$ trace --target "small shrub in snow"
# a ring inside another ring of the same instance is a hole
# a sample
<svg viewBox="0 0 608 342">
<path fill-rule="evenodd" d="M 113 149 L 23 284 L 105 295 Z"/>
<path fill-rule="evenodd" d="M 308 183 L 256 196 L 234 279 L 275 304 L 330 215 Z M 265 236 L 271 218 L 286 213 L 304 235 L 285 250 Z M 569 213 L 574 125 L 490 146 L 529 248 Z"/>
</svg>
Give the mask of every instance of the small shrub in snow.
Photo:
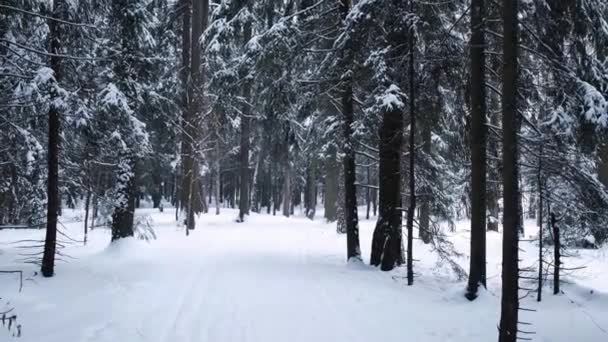
<svg viewBox="0 0 608 342">
<path fill-rule="evenodd" d="M 152 226 L 153 221 L 149 214 L 145 216 L 139 216 L 135 218 L 134 231 L 136 238 L 147 241 L 154 240 L 157 238 L 154 230 Z"/>
</svg>

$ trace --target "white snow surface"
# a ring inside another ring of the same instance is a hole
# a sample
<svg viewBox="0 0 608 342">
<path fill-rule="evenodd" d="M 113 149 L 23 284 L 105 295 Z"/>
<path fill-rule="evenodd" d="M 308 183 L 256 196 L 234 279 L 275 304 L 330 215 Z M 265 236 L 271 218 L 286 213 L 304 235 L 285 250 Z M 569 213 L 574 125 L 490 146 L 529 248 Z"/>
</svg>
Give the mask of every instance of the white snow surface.
<svg viewBox="0 0 608 342">
<path fill-rule="evenodd" d="M 19 240 L 44 238 L 44 230 L 0 230 L 0 270 L 22 269 L 26 279 L 21 293 L 17 276 L 0 274 L 0 297 L 14 306 L 22 329 L 22 337 L 14 340 L 44 342 L 180 342 L 184 341 L 211 342 L 313 342 L 436 341 L 481 342 L 497 340 L 497 325 L 499 321 L 501 234 L 488 232 L 488 290 L 483 290 L 477 300 L 470 302 L 464 298 L 465 281 L 457 281 L 446 266 L 437 265 L 437 256 L 417 239 L 414 249 L 416 278 L 413 286 L 406 286 L 403 268 L 388 273 L 361 263 L 345 263 L 346 237 L 336 233 L 334 224 L 324 223 L 321 216 L 313 222 L 299 215 L 289 218 L 254 213 L 243 223 L 235 223 L 236 211 L 222 208 L 222 215 L 205 214 L 199 217 L 196 229 L 186 238 L 183 226 L 175 225 L 173 209 L 165 208 L 164 214 L 152 209 L 139 209 L 137 215 L 151 214 L 158 239 L 149 243 L 129 238 L 110 245 L 108 229 L 98 228 L 89 233 L 89 244 L 71 243 L 61 251 L 73 257 L 58 263 L 55 278 L 43 278 L 35 274 L 36 266 L 19 263 Z M 576 341 L 595 342 L 608 341 L 608 264 L 605 249 L 573 251 L 576 256 L 565 261 L 568 267 L 587 265 L 586 269 L 564 276 L 569 283 L 563 286 L 563 294 L 554 296 L 550 288 L 545 288 L 543 302 L 537 303 L 534 295 L 522 300 L 521 306 L 537 312 L 522 312 L 520 320 L 533 324 L 520 329 L 537 332 L 531 340 L 545 342 Z M 82 240 L 82 212 L 64 209 L 63 228 L 73 239 Z M 468 222 L 459 222 L 450 237 L 457 250 L 467 254 L 469 239 Z M 374 219 L 361 221 L 361 244 L 364 262 L 368 262 Z M 532 242 L 521 242 L 523 252 L 521 266 L 536 266 L 537 250 Z M 0 328 L 0 342 L 13 340 L 4 328 Z M 463 257 L 456 260 L 467 270 L 468 259 Z M 529 221 L 527 235 L 537 234 Z M 536 287 L 522 280 L 523 287 Z"/>
</svg>

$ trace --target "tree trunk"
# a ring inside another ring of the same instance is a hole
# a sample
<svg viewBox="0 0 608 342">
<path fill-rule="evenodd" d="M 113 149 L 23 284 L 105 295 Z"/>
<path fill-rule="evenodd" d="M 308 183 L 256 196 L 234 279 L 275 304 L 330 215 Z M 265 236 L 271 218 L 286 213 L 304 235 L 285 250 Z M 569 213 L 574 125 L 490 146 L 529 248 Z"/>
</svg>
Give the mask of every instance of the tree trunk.
<svg viewBox="0 0 608 342">
<path fill-rule="evenodd" d="M 216 158 L 214 162 L 216 176 L 215 179 L 215 197 L 216 215 L 220 214 L 221 189 L 221 165 L 220 161 L 221 155 L 220 140 L 219 142 L 219 138 L 216 142 Z"/>
<path fill-rule="evenodd" d="M 542 167 L 542 161 L 543 147 L 541 144 L 540 148 L 538 161 L 537 180 L 539 204 L 538 220 L 539 234 L 539 261 L 538 280 L 538 284 L 537 301 L 540 302 L 542 298 L 543 276 L 543 190 Z"/>
<path fill-rule="evenodd" d="M 289 217 L 291 213 L 291 198 L 292 194 L 291 177 L 291 167 L 289 159 L 289 129 L 287 129 L 285 140 L 285 144 L 283 152 L 283 195 L 282 208 L 284 217 Z"/>
<path fill-rule="evenodd" d="M 87 192 L 85 202 L 85 207 L 84 228 L 84 232 L 83 243 L 85 246 L 87 242 L 88 230 L 88 223 L 91 195 L 91 191 L 90 188 Z"/>
<path fill-rule="evenodd" d="M 419 225 L 419 238 L 427 245 L 431 240 L 431 229 L 430 225 L 431 205 L 431 190 L 427 185 L 420 191 L 424 194 L 421 199 Z M 431 158 L 432 148 L 432 133 L 431 126 L 433 122 L 428 116 L 421 121 L 423 125 L 422 130 L 422 136 L 423 144 L 422 148 L 427 158 Z"/>
<path fill-rule="evenodd" d="M 251 109 L 249 105 L 245 104 L 242 109 L 242 113 L 240 123 L 241 134 L 240 137 L 240 153 L 239 157 L 240 165 L 240 174 L 241 182 L 240 187 L 239 210 L 239 222 L 244 222 L 245 215 L 249 215 L 250 201 L 250 179 L 249 160 L 250 140 L 250 115 Z M 251 38 L 252 30 L 250 21 L 244 24 L 243 34 L 244 36 L 244 46 Z M 245 80 L 242 92 L 245 100 L 248 101 L 251 95 L 251 86 L 248 80 Z"/>
<path fill-rule="evenodd" d="M 342 96 L 343 135 L 343 148 L 344 196 L 344 213 L 347 237 L 347 260 L 356 259 L 361 259 L 359 235 L 356 188 L 356 177 L 355 154 L 352 139 L 352 126 L 354 122 L 353 91 L 353 81 L 351 76 L 347 76 L 344 82 Z M 344 21 L 351 9 L 351 4 L 350 0 L 342 0 L 341 5 L 342 17 Z M 348 64 L 352 62 L 353 46 L 346 46 L 344 50 L 345 59 Z"/>
<path fill-rule="evenodd" d="M 337 233 L 344 234 L 347 232 L 345 216 L 344 211 L 345 213 L 344 206 L 344 175 L 343 168 L 338 167 L 338 189 L 336 203 L 336 217 Z"/>
<path fill-rule="evenodd" d="M 502 94 L 503 114 L 502 121 L 503 125 L 503 199 L 504 205 L 502 259 L 502 281 L 501 314 L 499 329 L 499 342 L 517 342 L 517 330 L 519 302 L 518 290 L 519 270 L 518 264 L 519 252 L 519 238 L 520 224 L 519 199 L 518 134 L 518 77 L 518 0 L 503 0 L 503 55 L 504 61 Z"/>
<path fill-rule="evenodd" d="M 41 267 L 41 272 L 44 277 L 52 277 L 54 273 L 58 213 L 60 209 L 59 178 L 59 159 L 60 137 L 60 117 L 59 109 L 51 102 L 48 114 L 48 153 L 47 208 L 47 221 L 46 232 L 43 256 Z M 54 20 L 49 20 L 48 24 L 49 28 L 50 52 L 54 54 L 61 53 L 60 41 L 61 41 L 59 24 Z M 61 75 L 60 65 L 61 61 L 60 57 L 53 55 L 50 59 L 50 63 L 54 73 L 55 82 L 59 82 Z M 64 11 L 65 3 L 61 0 L 55 0 L 53 3 L 53 18 L 61 18 L 60 12 Z M 52 87 L 51 95 L 54 99 L 60 95 L 56 93 L 55 87 Z"/>
<path fill-rule="evenodd" d="M 127 237 L 134 236 L 133 227 L 134 218 L 136 189 L 135 184 L 135 162 L 133 156 L 123 154 L 121 157 L 121 162 L 118 167 L 117 184 L 117 202 L 112 217 L 112 241 Z"/>
<path fill-rule="evenodd" d="M 287 160 L 283 166 L 283 178 L 284 176 L 283 185 L 283 196 L 282 204 L 283 216 L 289 217 L 291 213 L 291 191 L 292 193 L 291 186 L 291 172 L 289 162 Z"/>
<path fill-rule="evenodd" d="M 605 142 L 603 146 L 601 147 L 599 155 L 600 155 L 599 173 L 599 179 L 604 185 L 604 186 L 608 188 L 608 142 Z"/>
<path fill-rule="evenodd" d="M 326 170 L 324 192 L 324 205 L 325 211 L 324 215 L 326 220 L 329 222 L 333 222 L 337 220 L 337 202 L 339 187 L 338 178 L 339 178 L 338 174 L 337 161 L 336 162 L 337 157 L 334 150 L 334 153 L 330 153 L 326 161 Z"/>
<path fill-rule="evenodd" d="M 181 67 L 182 97 L 182 118 L 181 122 L 182 126 L 181 143 L 181 164 L 182 170 L 180 191 L 179 208 L 183 211 L 189 206 L 190 191 L 192 180 L 192 151 L 191 136 L 189 135 L 191 122 L 190 113 L 190 76 L 191 42 L 191 13 L 192 5 L 191 0 L 182 0 L 183 4 L 182 31 L 182 63 Z"/>
<path fill-rule="evenodd" d="M 554 272 L 553 281 L 554 295 L 559 294 L 560 290 L 560 277 L 561 255 L 560 231 L 556 223 L 556 218 L 554 213 L 550 213 L 551 227 L 552 225 L 554 240 Z"/>
<path fill-rule="evenodd" d="M 407 243 L 407 281 L 409 286 L 413 285 L 413 224 L 416 206 L 415 165 L 415 135 L 416 131 L 415 82 L 414 68 L 415 58 L 415 52 L 414 48 L 415 40 L 413 27 L 408 37 L 409 53 L 409 87 L 410 125 L 409 148 L 409 191 L 410 195 L 409 206 L 407 214 L 407 232 L 408 236 Z M 414 11 L 414 1 L 410 0 L 410 9 L 413 14 Z"/>
<path fill-rule="evenodd" d="M 479 284 L 486 286 L 486 147 L 486 105 L 485 62 L 485 39 L 484 35 L 485 7 L 484 0 L 472 0 L 471 7 L 471 33 L 470 50 L 471 90 L 470 94 L 471 110 L 471 228 L 470 251 L 470 269 L 466 297 L 470 300 L 476 299 Z"/>
<path fill-rule="evenodd" d="M 368 186 L 366 189 L 366 194 L 365 198 L 366 204 L 366 218 L 368 221 L 370 217 L 371 201 L 371 190 Z M 366 168 L 367 182 L 367 186 L 371 185 L 371 181 L 370 168 L 368 165 Z"/>
<path fill-rule="evenodd" d="M 313 156 L 310 163 L 307 174 L 307 180 L 305 192 L 306 196 L 306 215 L 309 219 L 313 220 L 315 215 L 316 209 L 316 161 Z"/>
<path fill-rule="evenodd" d="M 383 271 L 390 271 L 399 264 L 402 259 L 402 235 L 401 222 L 402 213 L 400 208 L 401 204 L 401 154 L 403 134 L 403 109 L 398 107 L 384 108 L 380 130 L 379 159 L 379 190 L 380 194 L 379 203 L 379 217 L 373 234 L 370 264 L 374 266 L 380 266 Z"/>
</svg>

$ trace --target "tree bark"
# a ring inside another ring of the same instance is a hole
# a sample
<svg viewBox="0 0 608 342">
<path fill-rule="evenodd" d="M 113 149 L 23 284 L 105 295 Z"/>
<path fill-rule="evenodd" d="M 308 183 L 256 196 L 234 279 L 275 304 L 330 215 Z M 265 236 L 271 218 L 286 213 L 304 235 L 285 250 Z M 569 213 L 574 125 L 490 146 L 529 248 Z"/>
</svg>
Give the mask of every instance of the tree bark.
<svg viewBox="0 0 608 342">
<path fill-rule="evenodd" d="M 87 242 L 88 230 L 88 223 L 90 207 L 91 195 L 91 191 L 89 188 L 87 191 L 85 202 L 85 207 L 84 228 L 84 232 L 83 243 L 85 246 Z"/>
<path fill-rule="evenodd" d="M 240 165 L 240 174 L 241 182 L 240 187 L 239 210 L 239 222 L 244 222 L 245 215 L 249 215 L 250 203 L 250 174 L 249 165 L 250 135 L 250 106 L 246 103 L 242 109 L 243 116 L 241 114 L 240 127 L 241 132 L 240 139 L 240 153 L 239 157 Z M 251 38 L 252 30 L 250 21 L 244 24 L 243 32 L 244 38 L 243 45 L 246 45 Z M 251 86 L 248 80 L 246 80 L 243 86 L 242 94 L 245 100 L 248 101 L 251 95 Z"/>
<path fill-rule="evenodd" d="M 608 142 L 605 142 L 603 146 L 601 147 L 600 152 L 600 165 L 598 175 L 599 173 L 599 179 L 606 188 L 608 188 Z"/>
<path fill-rule="evenodd" d="M 556 218 L 554 213 L 550 213 L 551 227 L 552 225 L 554 240 L 554 272 L 553 281 L 554 295 L 559 294 L 560 290 L 560 277 L 561 255 L 560 231 L 556 223 Z"/>
<path fill-rule="evenodd" d="M 424 194 L 421 199 L 419 225 L 419 238 L 426 244 L 430 243 L 431 237 L 430 217 L 431 213 L 431 189 L 426 186 L 420 191 Z M 426 117 L 422 122 L 423 126 L 422 129 L 423 151 L 427 158 L 431 158 L 432 148 L 432 133 L 431 126 L 433 122 L 430 117 Z"/>
<path fill-rule="evenodd" d="M 347 260 L 356 259 L 361 259 L 359 235 L 356 188 L 356 177 L 355 154 L 352 139 L 352 126 L 354 122 L 353 91 L 352 76 L 345 76 L 342 95 L 342 107 L 344 143 L 343 153 L 344 185 L 344 212 L 347 235 Z M 351 8 L 350 0 L 342 0 L 341 5 L 343 20 L 345 20 Z M 345 59 L 349 68 L 352 61 L 352 46 L 347 46 L 345 49 Z M 353 71 L 348 70 L 347 74 Z"/>
<path fill-rule="evenodd" d="M 540 148 L 538 161 L 537 180 L 538 193 L 539 203 L 538 205 L 539 209 L 538 216 L 539 238 L 539 261 L 538 280 L 538 284 L 537 301 L 540 302 L 542 298 L 543 276 L 543 187 L 542 164 L 543 147 L 541 144 Z"/>
<path fill-rule="evenodd" d="M 409 54 L 409 91 L 410 121 L 409 152 L 409 189 L 410 197 L 409 206 L 407 214 L 407 232 L 408 236 L 407 243 L 407 278 L 408 286 L 413 285 L 414 278 L 413 269 L 413 224 L 416 205 L 415 160 L 416 155 L 415 151 L 416 117 L 416 102 L 414 66 L 415 60 L 415 54 L 414 43 L 415 45 L 414 29 L 410 27 L 410 33 L 408 38 Z M 414 11 L 414 1 L 410 0 L 410 9 L 413 14 Z"/>
<path fill-rule="evenodd" d="M 366 218 L 368 221 L 370 217 L 371 201 L 371 190 L 368 186 L 366 189 L 365 199 L 366 203 Z M 367 183 L 369 185 L 371 185 L 371 180 L 370 167 L 368 166 L 366 167 Z"/>
<path fill-rule="evenodd" d="M 400 208 L 401 204 L 401 155 L 403 135 L 403 113 L 402 108 L 395 107 L 384 109 L 380 131 L 379 158 L 379 217 L 373 234 L 370 264 L 374 266 L 380 266 L 383 271 L 390 271 L 399 264 L 402 259 L 402 235 L 401 222 L 402 213 Z"/>
<path fill-rule="evenodd" d="M 285 144 L 283 152 L 283 199 L 282 204 L 283 216 L 289 217 L 291 213 L 291 198 L 292 194 L 291 177 L 291 168 L 289 154 L 289 137 L 290 133 L 288 128 L 286 132 L 285 140 Z"/>
<path fill-rule="evenodd" d="M 183 4 L 182 31 L 182 61 L 181 70 L 182 94 L 181 145 L 181 163 L 182 169 L 181 180 L 181 184 L 179 188 L 179 207 L 182 211 L 186 210 L 189 204 L 191 183 L 192 183 L 192 149 L 190 131 L 191 120 L 190 115 L 190 82 L 191 36 L 191 13 L 192 5 L 191 0 L 182 0 Z"/>
<path fill-rule="evenodd" d="M 519 193 L 518 137 L 518 80 L 518 0 L 503 0 L 503 54 L 504 62 L 502 91 L 503 155 L 503 199 L 504 205 L 502 259 L 502 281 L 501 314 L 499 329 L 499 342 L 516 342 L 517 338 L 518 310 L 519 306 L 518 287 L 519 271 L 518 263 L 519 253 L 519 244 L 520 216 L 518 199 Z"/>
<path fill-rule="evenodd" d="M 307 171 L 307 179 L 305 192 L 306 196 L 305 200 L 306 204 L 306 215 L 309 219 L 313 220 L 315 215 L 316 209 L 316 161 L 313 156 Z"/>
<path fill-rule="evenodd" d="M 336 225 L 337 233 L 344 234 L 347 232 L 345 215 L 344 202 L 345 204 L 344 195 L 344 172 L 342 167 L 338 167 L 338 187 L 336 203 Z"/>
<path fill-rule="evenodd" d="M 325 164 L 325 168 L 326 172 L 325 176 L 324 197 L 325 219 L 329 222 L 333 222 L 337 220 L 337 201 L 339 188 L 338 179 L 338 173 L 337 164 L 335 150 L 329 154 Z"/>
<path fill-rule="evenodd" d="M 486 130 L 486 105 L 485 62 L 485 39 L 484 35 L 485 7 L 484 0 L 472 0 L 471 7 L 471 32 L 470 51 L 471 89 L 470 93 L 471 111 L 471 228 L 470 251 L 470 269 L 466 297 L 470 300 L 476 299 L 479 284 L 486 286 Z"/>
<path fill-rule="evenodd" d="M 54 273 L 58 213 L 60 209 L 59 178 L 59 159 L 60 137 L 60 117 L 59 108 L 51 103 L 48 114 L 48 158 L 47 203 L 47 221 L 45 241 L 41 270 L 44 277 L 52 277 Z M 50 31 L 49 35 L 50 45 L 50 52 L 54 54 L 61 54 L 61 48 L 60 41 L 61 41 L 59 24 L 54 20 L 49 20 L 48 24 Z M 61 58 L 56 56 L 51 56 L 50 63 L 54 73 L 55 82 L 59 82 L 61 75 Z M 60 0 L 53 1 L 53 18 L 61 18 L 60 12 L 64 10 L 64 2 Z M 60 96 L 55 92 L 57 91 L 54 86 L 50 93 L 53 98 Z"/>
<path fill-rule="evenodd" d="M 135 206 L 135 199 L 136 195 L 135 190 L 135 162 L 134 157 L 130 155 L 130 152 L 126 152 L 120 157 L 121 162 L 118 167 L 117 188 L 117 202 L 112 217 L 112 242 L 122 238 L 130 237 L 134 235 L 133 226 Z"/>
<path fill-rule="evenodd" d="M 215 198 L 216 215 L 220 214 L 221 191 L 221 164 L 220 160 L 221 156 L 221 150 L 219 137 L 216 142 L 216 147 L 215 145 L 216 153 L 216 157 L 214 162 L 215 170 Z"/>
</svg>

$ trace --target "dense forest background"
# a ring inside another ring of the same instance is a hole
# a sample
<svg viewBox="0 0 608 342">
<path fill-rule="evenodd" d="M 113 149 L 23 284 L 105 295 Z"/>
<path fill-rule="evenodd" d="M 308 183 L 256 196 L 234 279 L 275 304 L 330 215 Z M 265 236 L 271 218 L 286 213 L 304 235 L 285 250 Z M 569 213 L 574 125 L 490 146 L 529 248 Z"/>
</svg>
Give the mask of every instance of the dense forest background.
<svg viewBox="0 0 608 342">
<path fill-rule="evenodd" d="M 176 207 L 176 220 L 192 231 L 199 213 L 219 213 L 224 207 L 239 208 L 238 221 L 246 223 L 250 212 L 289 216 L 301 205 L 310 219 L 317 219 L 316 209 L 323 205 L 324 220 L 337 221 L 337 231 L 347 234 L 347 258 L 360 259 L 358 215 L 380 214 L 372 243 L 371 263 L 386 271 L 407 264 L 408 283 L 414 283 L 412 239 L 419 238 L 448 259 L 451 252 L 441 224 L 471 218 L 471 263 L 467 296 L 474 300 L 479 285 L 485 285 L 485 232 L 504 225 L 503 289 L 515 287 L 506 301 L 517 301 L 517 244 L 525 218 L 536 218 L 543 229 L 538 240 L 554 243 L 554 226 L 559 222 L 561 243 L 567 246 L 600 246 L 608 237 L 608 3 L 603 0 L 490 1 L 486 0 L 339 0 L 178 0 L 4 0 L 0 5 L 0 226 L 7 228 L 34 227 L 47 228 L 42 273 L 52 277 L 62 207 L 85 207 L 85 228 L 110 225 L 113 241 L 136 233 L 140 228 L 132 212 L 148 199 L 160 210 Z M 517 304 L 503 310 L 502 335 L 516 336 Z"/>
</svg>

